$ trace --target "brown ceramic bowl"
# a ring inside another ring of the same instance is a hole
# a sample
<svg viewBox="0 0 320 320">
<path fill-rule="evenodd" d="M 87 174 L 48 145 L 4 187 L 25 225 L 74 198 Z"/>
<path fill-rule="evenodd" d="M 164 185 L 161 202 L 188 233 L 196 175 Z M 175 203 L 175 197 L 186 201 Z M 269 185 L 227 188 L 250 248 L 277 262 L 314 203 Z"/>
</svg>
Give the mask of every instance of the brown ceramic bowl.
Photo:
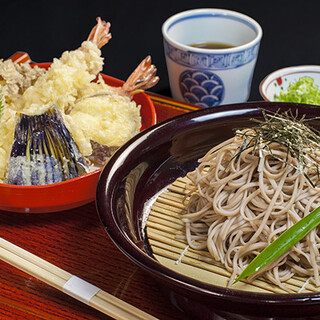
<svg viewBox="0 0 320 320">
<path fill-rule="evenodd" d="M 261 108 L 274 111 L 292 109 L 299 109 L 299 114 L 304 114 L 308 117 L 320 116 L 320 107 L 294 104 L 266 102 L 243 103 L 199 110 L 176 117 L 151 127 L 132 139 L 115 153 L 102 172 L 97 189 L 97 208 L 103 224 L 108 234 L 120 250 L 130 259 L 154 277 L 174 304 L 185 312 L 193 319 L 286 319 L 290 318 L 311 319 L 319 319 L 320 311 L 320 292 L 309 294 L 272 294 L 249 292 L 226 288 L 206 283 L 173 271 L 158 262 L 150 252 L 143 228 L 144 204 L 162 189 L 179 177 L 194 169 L 197 164 L 197 159 L 203 155 L 214 145 L 232 136 L 234 128 L 241 128 L 251 125 L 250 118 L 262 118 Z M 124 185 L 130 178 L 130 188 L 125 190 Z"/>
</svg>

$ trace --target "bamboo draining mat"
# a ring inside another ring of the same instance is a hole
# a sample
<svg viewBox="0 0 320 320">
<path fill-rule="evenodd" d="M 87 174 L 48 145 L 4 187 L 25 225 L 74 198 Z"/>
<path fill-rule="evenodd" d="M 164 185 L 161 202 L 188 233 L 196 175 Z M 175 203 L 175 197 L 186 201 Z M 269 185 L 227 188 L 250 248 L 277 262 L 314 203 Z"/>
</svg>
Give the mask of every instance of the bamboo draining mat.
<svg viewBox="0 0 320 320">
<path fill-rule="evenodd" d="M 181 219 L 181 215 L 185 213 L 185 208 L 183 201 L 187 193 L 186 184 L 186 178 L 179 178 L 158 196 L 151 208 L 146 225 L 147 236 L 155 257 L 160 263 L 173 270 L 201 281 L 220 286 L 226 287 L 229 279 L 230 275 L 224 267 L 218 265 L 213 262 L 208 251 L 191 249 L 185 240 L 179 238 L 184 235 L 184 224 Z M 251 283 L 243 281 L 231 286 L 235 289 L 265 293 L 287 293 L 284 290 L 265 281 L 258 279 Z M 319 289 L 313 285 L 305 278 L 297 277 L 286 282 L 286 286 L 295 292 L 309 293 L 314 292 L 319 292 Z"/>
</svg>

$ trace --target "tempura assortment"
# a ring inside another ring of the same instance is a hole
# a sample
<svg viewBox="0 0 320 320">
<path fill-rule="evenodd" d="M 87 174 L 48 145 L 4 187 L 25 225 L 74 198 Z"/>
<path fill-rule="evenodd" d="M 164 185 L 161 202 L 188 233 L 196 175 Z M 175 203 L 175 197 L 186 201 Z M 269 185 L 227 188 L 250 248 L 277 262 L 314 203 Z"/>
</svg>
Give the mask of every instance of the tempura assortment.
<svg viewBox="0 0 320 320">
<path fill-rule="evenodd" d="M 157 83 L 156 69 L 152 64 L 149 56 L 143 60 L 122 87 L 113 87 L 106 84 L 100 74 L 103 68 L 103 59 L 100 48 L 111 40 L 110 23 L 97 19 L 97 24 L 92 30 L 87 40 L 83 42 L 79 48 L 73 51 L 65 51 L 59 59 L 55 58 L 47 70 L 36 66 L 32 67 L 27 63 L 17 64 L 10 60 L 0 61 L 0 182 L 19 185 L 42 185 L 66 180 L 87 173 L 96 165 L 102 166 L 115 150 L 140 131 L 141 124 L 140 109 L 132 99 L 133 95 L 153 86 Z"/>
</svg>

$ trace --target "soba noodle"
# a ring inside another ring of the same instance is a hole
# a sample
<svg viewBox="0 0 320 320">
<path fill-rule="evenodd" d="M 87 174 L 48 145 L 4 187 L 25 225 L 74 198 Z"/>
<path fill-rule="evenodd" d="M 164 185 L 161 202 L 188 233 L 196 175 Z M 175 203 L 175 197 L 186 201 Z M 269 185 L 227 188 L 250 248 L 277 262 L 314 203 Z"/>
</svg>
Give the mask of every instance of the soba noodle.
<svg viewBox="0 0 320 320">
<path fill-rule="evenodd" d="M 231 274 L 229 286 L 233 283 L 236 278 L 252 260 L 259 253 L 284 231 L 320 205 L 320 199 L 319 195 L 320 187 L 318 172 L 311 166 L 306 166 L 302 169 L 298 158 L 291 155 L 285 147 L 277 143 L 269 143 L 266 151 L 266 142 L 261 142 L 258 148 L 255 144 L 241 150 L 245 138 L 251 135 L 248 129 L 212 149 L 200 160 L 200 166 L 188 175 L 192 188 L 187 203 L 187 213 L 182 217 L 186 227 L 186 236 L 189 246 L 196 249 L 207 249 L 216 262 L 223 264 Z M 320 286 L 320 279 L 319 275 L 320 265 L 319 249 L 320 245 L 319 228 L 315 229 L 283 255 L 258 272 L 254 277 L 262 276 L 285 290 L 290 291 L 283 283 L 295 275 L 307 277 L 312 277 L 316 285 Z M 315 154 L 320 154 L 318 149 Z"/>
</svg>

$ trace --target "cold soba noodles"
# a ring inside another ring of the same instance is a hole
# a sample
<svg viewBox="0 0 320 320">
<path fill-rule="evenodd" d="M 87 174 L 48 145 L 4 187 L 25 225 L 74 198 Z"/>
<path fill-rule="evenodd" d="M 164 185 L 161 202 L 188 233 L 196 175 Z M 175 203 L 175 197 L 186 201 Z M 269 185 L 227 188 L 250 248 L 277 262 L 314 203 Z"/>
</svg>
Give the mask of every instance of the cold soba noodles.
<svg viewBox="0 0 320 320">
<path fill-rule="evenodd" d="M 187 212 L 183 217 L 186 229 L 186 236 L 189 246 L 195 249 L 207 249 L 216 262 L 223 264 L 231 274 L 229 286 L 251 261 L 266 247 L 288 228 L 320 205 L 319 190 L 320 138 L 316 132 L 308 127 L 305 119 L 297 120 L 290 111 L 283 114 L 264 114 L 265 120 L 253 128 L 237 131 L 234 137 L 211 149 L 200 161 L 199 167 L 187 175 L 189 185 L 192 189 L 186 200 Z M 320 264 L 319 249 L 320 243 L 318 226 L 284 254 L 253 276 L 262 276 L 283 289 L 290 291 L 283 283 L 295 275 L 312 278 L 316 286 L 320 285 L 319 272 Z"/>
</svg>

